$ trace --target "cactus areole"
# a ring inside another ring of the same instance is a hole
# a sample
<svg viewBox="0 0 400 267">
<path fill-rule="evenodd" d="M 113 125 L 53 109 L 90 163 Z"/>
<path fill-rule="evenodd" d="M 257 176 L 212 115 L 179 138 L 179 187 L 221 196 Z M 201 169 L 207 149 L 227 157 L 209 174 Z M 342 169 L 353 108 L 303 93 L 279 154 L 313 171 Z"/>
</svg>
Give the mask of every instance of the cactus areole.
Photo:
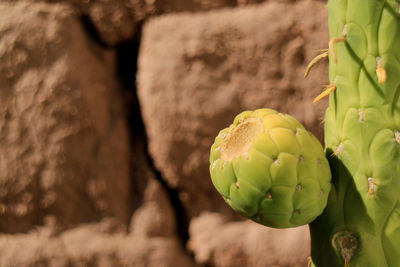
<svg viewBox="0 0 400 267">
<path fill-rule="evenodd" d="M 212 181 L 217 190 L 233 209 L 259 223 L 276 228 L 293 227 L 309 223 L 311 234 L 311 265 L 319 267 L 353 266 L 366 267 L 400 267 L 400 24 L 400 0 L 328 0 L 330 39 L 328 49 L 314 59 L 306 70 L 306 76 L 318 61 L 329 57 L 329 72 L 330 84 L 313 102 L 329 95 L 329 105 L 325 117 L 325 153 L 315 137 L 293 118 L 269 109 L 243 112 L 236 117 L 233 124 L 219 133 L 211 149 L 210 170 Z"/>
</svg>

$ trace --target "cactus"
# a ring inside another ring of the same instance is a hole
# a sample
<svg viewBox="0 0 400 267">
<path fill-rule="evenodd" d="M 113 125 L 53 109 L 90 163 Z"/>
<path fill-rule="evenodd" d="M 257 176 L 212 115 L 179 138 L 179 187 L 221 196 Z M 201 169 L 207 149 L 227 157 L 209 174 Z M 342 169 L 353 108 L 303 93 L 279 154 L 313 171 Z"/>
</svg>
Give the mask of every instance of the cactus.
<svg viewBox="0 0 400 267">
<path fill-rule="evenodd" d="M 334 91 L 330 96 L 330 101 L 325 118 L 325 142 L 327 155 L 330 159 L 333 185 L 327 206 L 323 214 L 310 224 L 312 242 L 312 258 L 315 266 L 400 266 L 400 208 L 399 203 L 400 183 L 400 102 L 399 98 L 400 88 L 400 26 L 399 1 L 367 0 L 329 0 L 330 55 L 329 76 Z"/>
<path fill-rule="evenodd" d="M 236 118 L 234 124 L 221 132 L 212 148 L 211 157 L 211 174 L 214 185 L 224 198 L 233 208 L 257 222 L 273 227 L 290 227 L 310 222 L 312 265 L 320 267 L 353 266 L 368 267 L 400 266 L 400 177 L 400 0 L 328 0 L 330 38 L 329 49 L 312 61 L 306 72 L 307 76 L 313 65 L 321 59 L 329 57 L 329 74 L 331 83 L 313 102 L 329 95 L 329 105 L 325 117 L 325 153 L 328 159 L 332 175 L 332 185 L 326 206 L 326 199 L 320 198 L 317 204 L 304 195 L 304 199 L 295 197 L 296 192 L 295 185 L 299 178 L 289 175 L 297 163 L 294 161 L 283 164 L 287 171 L 282 171 L 281 179 L 288 183 L 287 197 L 283 197 L 273 205 L 263 205 L 271 195 L 278 179 L 270 178 L 263 180 L 257 171 L 261 169 L 259 165 L 264 159 L 266 168 L 271 168 L 276 150 L 267 145 L 254 156 L 252 149 L 262 141 L 257 134 L 264 134 L 263 129 L 253 136 L 254 146 L 247 144 L 246 153 L 241 160 L 250 164 L 240 169 L 239 184 L 242 178 L 244 187 L 248 186 L 248 192 L 238 193 L 242 188 L 235 188 L 235 180 L 229 171 L 236 170 L 235 159 L 228 163 L 229 169 L 213 170 L 219 158 L 228 158 L 222 153 L 231 153 L 215 149 L 227 139 L 223 136 L 239 125 Z M 283 202 L 292 203 L 294 208 L 301 202 L 311 206 L 305 208 L 310 215 L 293 222 L 294 209 L 290 210 Z M 314 139 L 313 145 L 303 145 L 300 141 L 301 155 L 310 152 L 318 158 L 320 154 Z M 277 147 L 287 147 L 288 151 L 278 150 L 299 157 L 298 151 L 286 146 L 286 140 L 277 138 Z M 328 190 L 328 176 L 321 177 L 313 176 L 313 182 Z M 294 119 L 290 119 L 288 126 L 277 125 L 272 127 L 281 127 L 293 130 L 292 126 L 303 129 Z M 257 112 L 244 115 L 257 118 L 262 117 Z M 267 116 L 263 121 L 264 127 L 268 128 Z M 321 211 L 321 204 L 324 209 L 321 215 L 314 219 Z M 312 168 L 324 168 L 324 164 Z M 290 139 L 298 138 L 292 133 Z M 306 208 L 315 209 L 312 213 Z M 329 172 L 321 171 L 325 176 Z M 301 171 L 296 175 L 303 175 Z"/>
</svg>

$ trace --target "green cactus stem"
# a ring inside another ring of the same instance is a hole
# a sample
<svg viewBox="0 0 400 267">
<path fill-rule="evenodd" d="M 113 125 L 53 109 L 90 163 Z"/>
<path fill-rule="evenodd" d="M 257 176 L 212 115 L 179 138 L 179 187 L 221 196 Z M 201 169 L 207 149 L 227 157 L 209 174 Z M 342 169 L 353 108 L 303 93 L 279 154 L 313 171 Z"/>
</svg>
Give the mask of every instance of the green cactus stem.
<svg viewBox="0 0 400 267">
<path fill-rule="evenodd" d="M 330 92 L 329 107 L 326 112 L 325 121 L 325 136 L 326 152 L 331 164 L 333 185 L 326 208 L 321 216 L 311 223 L 312 251 L 312 261 L 318 267 L 352 266 L 369 267 L 395 267 L 400 266 L 400 111 L 400 5 L 398 0 L 328 0 L 330 38 L 329 68 L 330 82 L 336 86 L 335 91 Z"/>
<path fill-rule="evenodd" d="M 331 185 L 330 183 L 331 177 L 330 168 L 322 147 L 318 140 L 291 116 L 282 114 L 270 109 L 260 109 L 253 112 L 247 111 L 240 114 L 236 117 L 232 125 L 220 132 L 211 148 L 210 159 L 210 171 L 213 184 L 217 190 L 234 210 L 261 224 L 278 228 L 294 227 L 309 223 L 321 214 L 326 205 Z"/>
</svg>

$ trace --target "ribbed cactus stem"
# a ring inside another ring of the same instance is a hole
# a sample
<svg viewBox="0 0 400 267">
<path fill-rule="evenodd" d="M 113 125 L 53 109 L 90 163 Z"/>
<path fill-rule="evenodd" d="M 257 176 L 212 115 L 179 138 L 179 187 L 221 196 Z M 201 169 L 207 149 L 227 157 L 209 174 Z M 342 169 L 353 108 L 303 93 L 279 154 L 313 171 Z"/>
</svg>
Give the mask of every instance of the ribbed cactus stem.
<svg viewBox="0 0 400 267">
<path fill-rule="evenodd" d="M 329 72 L 331 83 L 336 85 L 336 89 L 331 92 L 325 119 L 325 136 L 326 152 L 330 160 L 333 184 L 327 206 L 322 215 L 310 225 L 312 240 L 312 260 L 317 267 L 353 266 L 368 267 L 400 266 L 400 120 L 400 3 L 396 0 L 328 0 L 330 37 Z"/>
</svg>

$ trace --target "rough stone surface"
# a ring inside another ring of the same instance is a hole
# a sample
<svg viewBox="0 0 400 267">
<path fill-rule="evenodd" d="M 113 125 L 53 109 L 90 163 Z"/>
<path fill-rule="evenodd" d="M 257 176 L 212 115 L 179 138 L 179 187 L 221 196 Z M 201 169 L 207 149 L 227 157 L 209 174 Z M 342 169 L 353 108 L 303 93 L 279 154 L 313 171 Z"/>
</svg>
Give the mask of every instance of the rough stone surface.
<svg viewBox="0 0 400 267">
<path fill-rule="evenodd" d="M 140 167 L 142 171 L 140 173 L 137 168 L 134 182 L 136 189 L 133 191 L 137 191 L 136 195 L 141 195 L 141 200 L 138 199 L 138 207 L 132 217 L 130 227 L 130 231 L 137 236 L 156 237 L 172 237 L 176 236 L 176 215 L 169 198 L 167 194 L 155 177 L 154 173 L 150 169 L 142 153 L 137 153 L 135 162 L 136 166 Z M 146 178 L 142 186 L 138 186 L 137 180 L 144 176 Z M 144 150 L 137 150 L 141 152 Z"/>
<path fill-rule="evenodd" d="M 171 205 L 168 195 L 157 180 L 148 163 L 145 153 L 145 148 L 141 140 L 134 138 L 132 145 L 132 171 L 134 175 L 132 187 L 132 194 L 133 206 L 135 210 L 128 228 L 117 219 L 113 218 L 103 218 L 100 223 L 95 223 L 78 225 L 68 230 L 61 228 L 55 216 L 46 216 L 43 225 L 34 227 L 26 234 L 0 234 L 0 266 L 119 266 L 133 266 L 146 267 L 150 266 L 173 267 L 187 267 L 196 266 L 186 252 L 177 234 L 175 211 Z M 114 192 L 117 196 L 120 192 Z"/>
<path fill-rule="evenodd" d="M 206 266 L 225 267 L 236 267 L 247 266 L 251 267 L 266 266 L 283 266 L 300 267 L 307 266 L 307 258 L 310 254 L 309 235 L 308 226 L 288 229 L 274 229 L 263 226 L 250 221 L 238 222 L 226 222 L 219 214 L 211 213 L 203 213 L 200 217 L 193 219 L 190 226 L 190 239 L 187 246 L 193 253 L 198 264 L 209 264 Z"/>
<path fill-rule="evenodd" d="M 207 11 L 214 9 L 259 3 L 266 0 L 38 0 L 40 1 L 50 3 L 64 3 L 70 5 L 77 15 L 85 17 L 85 21 L 89 23 L 95 32 L 92 33 L 105 45 L 111 47 L 123 42 L 137 37 L 140 33 L 140 29 L 142 24 L 147 18 L 158 15 L 167 13 Z M 26 2 L 30 3 L 39 2 L 36 0 L 0 0 L 0 2 Z M 286 1 L 284 0 L 273 0 L 276 1 Z"/>
<path fill-rule="evenodd" d="M 157 167 L 170 185 L 180 191 L 181 199 L 184 203 L 189 217 L 197 215 L 202 210 L 225 212 L 227 208 L 212 186 L 208 170 L 209 149 L 218 131 L 229 125 L 236 114 L 244 110 L 265 107 L 276 109 L 294 116 L 321 139 L 323 128 L 320 119 L 326 106 L 326 101 L 312 106 L 312 100 L 327 82 L 327 64 L 321 63 L 315 67 L 307 79 L 303 78 L 305 67 L 310 60 L 319 53 L 315 50 L 326 48 L 328 44 L 327 15 L 325 4 L 306 0 L 293 3 L 270 2 L 256 7 L 248 7 L 197 14 L 168 15 L 150 20 L 144 27 L 139 60 L 138 85 L 138 93 L 149 141 L 149 149 Z"/>
<path fill-rule="evenodd" d="M 145 5 L 147 13 L 151 15 L 154 14 L 160 14 L 182 12 L 189 12 L 204 11 L 226 7 L 232 7 L 237 4 L 237 0 L 166 0 L 168 1 L 162 0 L 144 0 Z"/>
<path fill-rule="evenodd" d="M 130 0 L 132 1 L 124 0 L 98 0 L 92 2 L 88 7 L 77 9 L 83 14 L 87 15 L 99 34 L 100 39 L 108 45 L 113 46 L 124 41 L 131 39 L 137 34 L 141 26 L 141 22 L 145 19 L 146 15 L 144 5 L 138 0 Z"/>
<path fill-rule="evenodd" d="M 96 220 L 104 216 L 112 216 L 127 224 L 130 213 L 129 183 L 129 142 L 122 103 L 115 80 L 113 53 L 105 52 L 90 42 L 78 20 L 73 15 L 69 7 L 59 4 L 0 3 L 0 10 L 0 197 L 0 232 L 23 232 L 35 225 L 40 225 L 48 217 L 61 227 L 66 227 L 72 224 Z"/>
<path fill-rule="evenodd" d="M 25 2 L 31 4 L 33 3 L 44 2 L 51 4 L 56 4 L 63 3 L 70 6 L 74 13 L 83 20 L 93 36 L 106 46 L 112 47 L 121 42 L 134 38 L 141 26 L 142 21 L 147 17 L 144 0 L 38 0 L 0 0 L 0 2 L 11 2 L 9 3 Z"/>
<path fill-rule="evenodd" d="M 155 266 L 168 267 L 189 267 L 194 266 L 193 261 L 184 253 L 181 245 L 174 238 L 135 236 L 137 235 L 127 234 L 112 221 L 106 220 L 100 223 L 84 225 L 75 228 L 64 232 L 60 235 L 53 236 L 51 228 L 47 226 L 38 229 L 27 234 L 7 235 L 0 235 L 0 266 L 42 266 L 46 267 L 89 266 L 124 266 L 147 267 Z"/>
</svg>

